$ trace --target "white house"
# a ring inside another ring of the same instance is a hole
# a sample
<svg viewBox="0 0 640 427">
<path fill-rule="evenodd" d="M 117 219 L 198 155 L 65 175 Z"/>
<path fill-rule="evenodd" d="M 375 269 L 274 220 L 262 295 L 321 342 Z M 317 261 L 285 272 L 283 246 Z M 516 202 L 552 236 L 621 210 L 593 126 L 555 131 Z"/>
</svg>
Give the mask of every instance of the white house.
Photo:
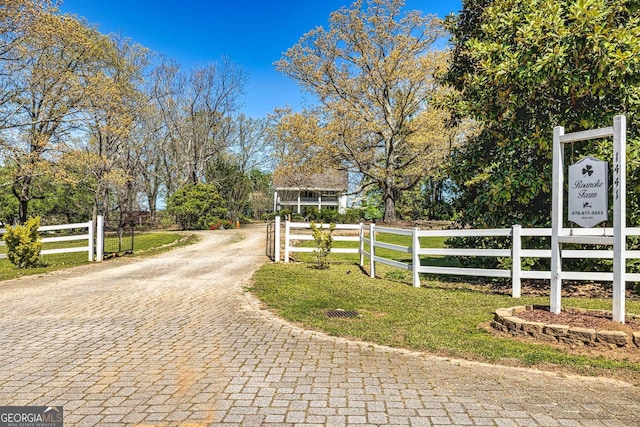
<svg viewBox="0 0 640 427">
<path fill-rule="evenodd" d="M 324 172 L 305 175 L 299 173 L 286 175 L 274 174 L 274 213 L 285 208 L 299 214 L 305 214 L 306 207 L 313 207 L 319 210 L 326 209 L 336 209 L 341 213 L 345 213 L 347 206 L 348 175 L 346 171 L 329 170 Z"/>
</svg>

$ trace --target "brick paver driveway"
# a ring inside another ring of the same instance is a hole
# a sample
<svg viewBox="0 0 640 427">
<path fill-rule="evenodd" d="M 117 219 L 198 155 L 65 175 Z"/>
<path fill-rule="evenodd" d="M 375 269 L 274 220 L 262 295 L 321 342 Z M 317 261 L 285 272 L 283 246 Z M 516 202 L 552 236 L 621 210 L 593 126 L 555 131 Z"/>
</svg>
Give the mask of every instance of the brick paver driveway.
<svg viewBox="0 0 640 427">
<path fill-rule="evenodd" d="M 45 276 L 0 283 L 0 405 L 64 405 L 66 426 L 152 425 L 157 426 L 250 425 L 370 425 L 621 426 L 640 425 L 640 390 L 622 383 L 455 361 L 333 338 L 294 327 L 261 310 L 255 301 L 241 290 L 262 261 L 264 228 L 208 234 L 196 245 L 149 259 L 112 261 Z"/>
</svg>

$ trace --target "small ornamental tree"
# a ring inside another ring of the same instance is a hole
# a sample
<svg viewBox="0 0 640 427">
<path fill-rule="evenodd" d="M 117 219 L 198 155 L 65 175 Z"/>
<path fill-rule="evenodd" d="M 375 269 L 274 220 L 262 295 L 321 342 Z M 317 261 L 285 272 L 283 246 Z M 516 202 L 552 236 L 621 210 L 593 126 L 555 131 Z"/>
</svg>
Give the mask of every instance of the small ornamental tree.
<svg viewBox="0 0 640 427">
<path fill-rule="evenodd" d="M 329 267 L 327 260 L 326 262 L 327 257 L 331 250 L 333 242 L 332 233 L 336 226 L 334 223 L 331 223 L 329 229 L 323 229 L 322 225 L 318 226 L 312 221 L 310 225 L 316 246 L 315 252 L 317 260 L 317 269 L 325 269 Z"/>
<path fill-rule="evenodd" d="M 27 220 L 24 225 L 11 226 L 7 226 L 3 239 L 6 243 L 7 249 L 7 257 L 11 263 L 15 265 L 19 268 L 33 268 L 39 265 L 39 257 L 42 247 L 42 243 L 38 234 L 38 229 L 40 225 L 40 217 L 35 217 Z"/>
</svg>

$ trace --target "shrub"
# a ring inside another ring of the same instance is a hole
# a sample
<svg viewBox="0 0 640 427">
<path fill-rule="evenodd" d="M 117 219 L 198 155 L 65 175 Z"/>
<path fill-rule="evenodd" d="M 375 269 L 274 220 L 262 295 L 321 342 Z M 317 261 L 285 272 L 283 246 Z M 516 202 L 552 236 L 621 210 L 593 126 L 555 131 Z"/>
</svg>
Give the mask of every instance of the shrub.
<svg viewBox="0 0 640 427">
<path fill-rule="evenodd" d="M 318 226 L 312 221 L 310 225 L 316 246 L 315 252 L 317 260 L 317 269 L 325 269 L 329 267 L 326 259 L 331 250 L 333 242 L 332 233 L 336 226 L 333 222 L 327 231 L 321 227 L 323 226 Z"/>
<path fill-rule="evenodd" d="M 226 219 L 214 218 L 214 219 L 210 224 L 209 228 L 210 230 L 214 230 L 229 229 L 234 227 L 235 225 L 233 221 Z"/>
<path fill-rule="evenodd" d="M 365 219 L 369 221 L 373 221 L 380 220 L 383 216 L 382 212 L 377 207 L 373 206 L 366 206 L 362 208 L 364 220 Z"/>
<path fill-rule="evenodd" d="M 332 223 L 337 222 L 340 216 L 337 210 L 333 209 L 322 209 L 319 213 L 319 219 L 324 222 L 328 223 Z"/>
<path fill-rule="evenodd" d="M 15 265 L 19 268 L 30 268 L 37 267 L 40 261 L 39 257 L 42 247 L 42 243 L 38 234 L 38 229 L 40 225 L 40 217 L 35 217 L 26 221 L 24 225 L 10 226 L 6 226 L 6 231 L 3 238 L 7 246 L 7 257 L 11 263 Z"/>
<path fill-rule="evenodd" d="M 352 224 L 358 223 L 362 218 L 363 220 L 364 216 L 362 210 L 358 208 L 349 208 L 343 216 L 343 218 L 340 222 Z"/>
<path fill-rule="evenodd" d="M 197 229 L 202 230 L 210 228 L 213 222 L 218 218 L 226 216 L 228 212 L 215 186 L 211 184 L 197 183 L 199 184 L 189 184 L 179 189 L 167 199 L 167 211 L 176 217 L 183 229 Z"/>
<path fill-rule="evenodd" d="M 307 207 L 305 210 L 305 215 L 307 219 L 311 221 L 315 221 L 321 219 L 318 209 L 315 207 Z"/>
</svg>

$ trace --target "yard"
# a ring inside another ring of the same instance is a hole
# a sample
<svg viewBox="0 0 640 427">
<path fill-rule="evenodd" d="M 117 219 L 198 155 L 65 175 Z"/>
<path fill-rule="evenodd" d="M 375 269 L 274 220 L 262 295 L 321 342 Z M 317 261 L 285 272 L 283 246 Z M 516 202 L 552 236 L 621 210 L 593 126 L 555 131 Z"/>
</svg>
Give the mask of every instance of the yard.
<svg viewBox="0 0 640 427">
<path fill-rule="evenodd" d="M 330 268 L 322 270 L 314 268 L 314 253 L 295 253 L 296 263 L 268 263 L 257 272 L 251 289 L 268 307 L 287 320 L 330 335 L 339 336 L 444 356 L 486 362 L 617 378 L 640 384 L 640 349 L 614 349 L 571 346 L 522 338 L 517 339 L 497 332 L 488 326 L 496 309 L 518 305 L 549 305 L 548 282 L 524 282 L 522 298 L 512 299 L 510 287 L 488 279 L 481 281 L 459 281 L 454 277 L 446 278 L 422 275 L 420 288 L 411 287 L 411 273 L 383 265 L 376 265 L 377 280 L 368 276 L 367 261 L 363 270 L 358 264 L 358 256 L 351 254 L 329 254 Z M 612 304 L 607 287 L 585 283 L 563 288 L 563 306 L 610 310 Z M 360 316 L 353 318 L 329 318 L 326 312 L 339 309 L 356 311 Z M 627 313 L 640 313 L 640 299 L 630 294 L 627 300 Z M 444 245 L 444 239 L 430 241 L 429 245 Z M 443 258 L 434 258 L 429 261 L 436 264 L 444 262 Z M 335 242 L 341 246 L 350 242 Z"/>
</svg>

